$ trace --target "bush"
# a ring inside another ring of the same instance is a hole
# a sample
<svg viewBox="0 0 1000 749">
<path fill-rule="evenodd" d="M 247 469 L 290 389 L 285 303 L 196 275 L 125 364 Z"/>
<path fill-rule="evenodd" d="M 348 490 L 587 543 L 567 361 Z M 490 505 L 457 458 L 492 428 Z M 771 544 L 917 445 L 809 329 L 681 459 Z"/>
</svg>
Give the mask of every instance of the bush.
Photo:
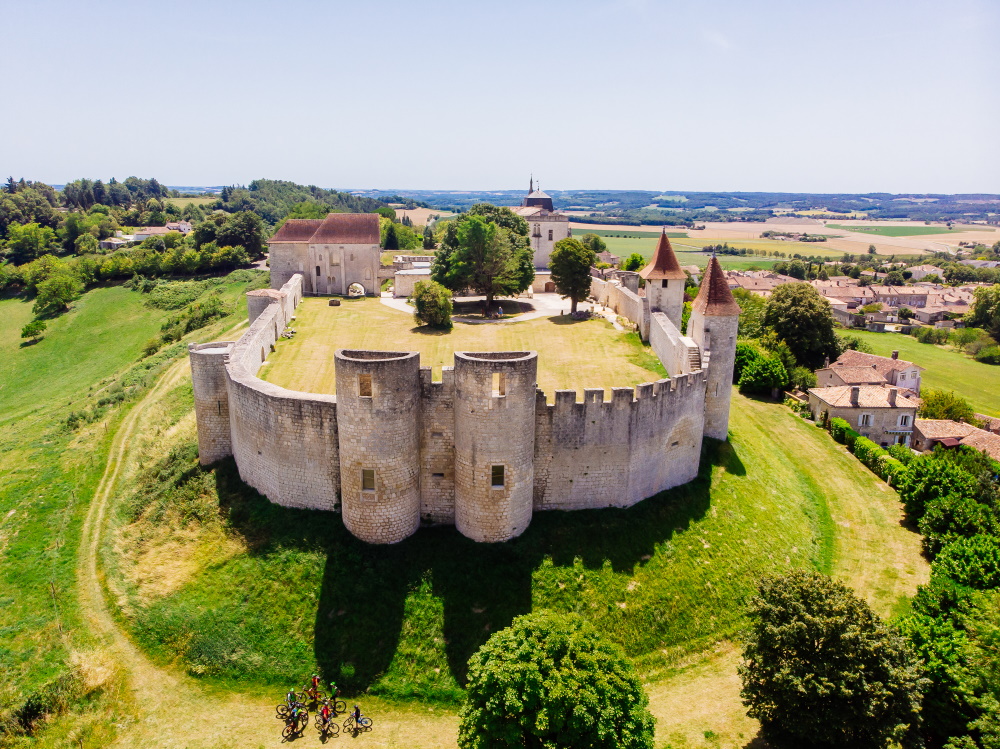
<svg viewBox="0 0 1000 749">
<path fill-rule="evenodd" d="M 936 556 L 943 547 L 961 538 L 996 532 L 996 527 L 992 513 L 988 508 L 969 497 L 958 495 L 949 495 L 935 499 L 927 504 L 924 515 L 919 522 L 919 529 L 923 537 L 923 547 L 930 556 Z"/>
<path fill-rule="evenodd" d="M 769 745 L 777 748 L 810 746 L 883 748 L 889 741 L 903 739 L 909 726 L 917 722 L 920 698 L 919 665 L 902 637 L 889 630 L 874 612 L 846 586 L 824 575 L 802 571 L 764 579 L 750 608 L 750 623 L 740 673 L 742 684 L 741 695 L 751 717 L 759 719 Z"/>
<path fill-rule="evenodd" d="M 918 412 L 918 417 L 926 419 L 947 419 L 974 423 L 974 409 L 968 401 L 951 391 L 931 388 L 924 388 L 921 394 L 922 402 Z"/>
<path fill-rule="evenodd" d="M 33 310 L 36 315 L 65 310 L 71 302 L 77 299 L 83 291 L 83 285 L 76 277 L 60 272 L 39 283 L 37 287 L 37 295 Z"/>
<path fill-rule="evenodd" d="M 943 548 L 932 566 L 932 573 L 945 576 L 964 586 L 980 590 L 985 590 L 1000 587 L 1000 538 L 992 535 L 980 534 L 954 541 Z"/>
<path fill-rule="evenodd" d="M 42 336 L 48 325 L 43 321 L 39 319 L 34 319 L 22 327 L 20 338 L 30 338 L 34 341 L 36 341 Z"/>
<path fill-rule="evenodd" d="M 834 440 L 842 444 L 846 444 L 848 432 L 852 431 L 850 425 L 846 420 L 839 418 L 834 418 L 830 420 L 830 433 Z"/>
<path fill-rule="evenodd" d="M 896 487 L 906 471 L 906 465 L 894 457 L 887 453 L 879 458 L 877 465 L 876 473 L 888 484 L 893 487 Z"/>
<path fill-rule="evenodd" d="M 905 445 L 895 444 L 888 447 L 887 450 L 891 456 L 904 465 L 909 465 L 915 457 L 913 450 Z"/>
<path fill-rule="evenodd" d="M 588 623 L 577 615 L 554 614 L 545 611 L 515 618 L 511 626 L 494 634 L 469 660 L 467 701 L 461 712 L 458 745 L 464 749 L 499 749 L 530 746 L 551 749 L 566 747 L 653 749 L 653 719 L 647 708 L 648 699 L 633 666 L 617 646 L 610 644 Z"/>
<path fill-rule="evenodd" d="M 990 345 L 977 351 L 974 356 L 975 360 L 983 363 L 992 364 L 1000 364 L 1000 345 Z"/>
<path fill-rule="evenodd" d="M 877 472 L 877 462 L 881 457 L 889 455 L 886 451 L 866 437 L 859 436 L 854 440 L 854 444 L 851 450 L 858 459 L 867 467 L 874 472 Z"/>
<path fill-rule="evenodd" d="M 785 387 L 788 381 L 788 377 L 786 369 L 776 357 L 760 348 L 755 344 L 747 342 L 739 342 L 737 346 L 734 377 L 739 387 L 740 392 L 749 393 L 762 393 L 769 394 L 772 390 Z"/>
<path fill-rule="evenodd" d="M 923 516 L 926 506 L 935 500 L 953 494 L 961 496 L 974 496 L 977 488 L 975 480 L 964 470 L 951 462 L 932 456 L 920 456 L 913 460 L 901 477 L 897 488 L 906 513 L 914 520 L 918 520 Z"/>
<path fill-rule="evenodd" d="M 793 387 L 801 391 L 806 391 L 817 386 L 817 377 L 812 371 L 805 367 L 794 367 L 790 373 L 790 382 Z"/>
<path fill-rule="evenodd" d="M 435 328 L 451 329 L 453 324 L 451 317 L 453 309 L 453 305 L 450 291 L 442 285 L 433 281 L 418 281 L 415 285 L 412 299 L 415 307 L 414 317 L 418 325 L 425 324 Z"/>
</svg>

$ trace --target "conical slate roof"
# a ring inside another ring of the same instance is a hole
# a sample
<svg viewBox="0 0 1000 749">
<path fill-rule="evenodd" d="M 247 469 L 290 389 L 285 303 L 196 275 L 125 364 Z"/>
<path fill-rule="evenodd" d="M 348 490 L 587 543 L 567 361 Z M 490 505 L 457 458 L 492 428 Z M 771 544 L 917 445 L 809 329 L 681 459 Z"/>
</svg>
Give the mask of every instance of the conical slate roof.
<svg viewBox="0 0 1000 749">
<path fill-rule="evenodd" d="M 741 310 L 730 290 L 724 274 L 717 258 L 713 255 L 709 262 L 700 287 L 699 293 L 692 306 L 692 310 L 701 312 L 704 316 L 738 316 Z"/>
<path fill-rule="evenodd" d="M 647 280 L 674 279 L 681 280 L 686 279 L 686 274 L 681 268 L 664 229 L 662 233 L 656 250 L 649 264 L 640 271 L 638 275 Z"/>
</svg>

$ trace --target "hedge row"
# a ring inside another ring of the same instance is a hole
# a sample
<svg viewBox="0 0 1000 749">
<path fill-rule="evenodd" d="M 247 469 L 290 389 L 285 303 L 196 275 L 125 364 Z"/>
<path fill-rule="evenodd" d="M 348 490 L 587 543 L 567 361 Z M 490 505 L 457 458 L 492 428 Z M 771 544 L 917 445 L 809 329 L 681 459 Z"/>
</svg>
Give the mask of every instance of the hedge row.
<svg viewBox="0 0 1000 749">
<path fill-rule="evenodd" d="M 891 486 L 896 486 L 899 479 L 906 470 L 906 466 L 886 450 L 854 431 L 846 420 L 835 418 L 829 421 L 829 430 L 835 441 L 846 445 L 850 451 L 865 465 Z"/>
</svg>

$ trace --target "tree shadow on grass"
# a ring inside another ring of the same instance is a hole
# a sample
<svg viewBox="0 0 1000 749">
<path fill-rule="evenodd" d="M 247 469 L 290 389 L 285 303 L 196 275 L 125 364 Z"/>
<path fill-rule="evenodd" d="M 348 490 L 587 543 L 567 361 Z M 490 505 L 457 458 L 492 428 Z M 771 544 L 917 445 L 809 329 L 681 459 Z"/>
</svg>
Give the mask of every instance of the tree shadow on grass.
<svg viewBox="0 0 1000 749">
<path fill-rule="evenodd" d="M 216 467 L 220 501 L 234 530 L 243 535 L 253 555 L 284 548 L 317 548 L 327 553 L 315 619 L 314 648 L 316 659 L 325 676 L 336 680 L 347 695 L 363 692 L 387 671 L 400 643 L 406 597 L 424 578 L 431 581 L 433 594 L 443 602 L 445 650 L 451 672 L 459 683 L 465 683 L 468 659 L 493 633 L 510 625 L 514 617 L 532 611 L 532 576 L 546 558 L 559 567 L 581 563 L 591 570 L 609 566 L 617 572 L 629 572 L 651 559 L 658 546 L 706 515 L 710 505 L 712 468 L 718 465 L 739 476 L 746 472 L 732 445 L 706 439 L 699 475 L 694 481 L 648 499 L 631 508 L 536 513 L 527 531 L 515 540 L 499 544 L 482 544 L 469 540 L 449 526 L 424 527 L 402 543 L 386 546 L 366 544 L 347 533 L 338 514 L 285 508 L 273 504 L 240 481 L 231 458 Z"/>
</svg>

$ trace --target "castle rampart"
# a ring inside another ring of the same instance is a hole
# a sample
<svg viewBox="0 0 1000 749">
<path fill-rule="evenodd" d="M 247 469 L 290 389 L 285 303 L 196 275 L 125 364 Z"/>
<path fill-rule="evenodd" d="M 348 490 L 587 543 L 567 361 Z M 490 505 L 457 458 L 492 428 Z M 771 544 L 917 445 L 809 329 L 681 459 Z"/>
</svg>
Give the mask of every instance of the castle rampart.
<svg viewBox="0 0 1000 749">
<path fill-rule="evenodd" d="M 244 481 L 280 505 L 342 511 L 345 525 L 354 535 L 373 543 L 395 543 L 415 532 L 421 522 L 452 523 L 468 538 L 489 542 L 504 541 L 524 533 L 535 511 L 627 507 L 697 476 L 703 435 L 725 439 L 738 311 L 713 258 L 684 337 L 664 312 L 651 313 L 648 302 L 625 287 L 595 279 L 592 287 L 606 303 L 637 323 L 672 377 L 632 388 L 615 388 L 606 402 L 603 388 L 585 389 L 580 403 L 574 390 L 558 390 L 551 405 L 537 386 L 537 355 L 533 352 L 455 353 L 455 367 L 445 367 L 438 383 L 414 352 L 336 351 L 336 396 L 295 392 L 258 379 L 257 373 L 302 299 L 302 275 L 295 275 L 278 291 L 256 296 L 270 303 L 248 302 L 252 323 L 238 341 L 189 346 L 201 461 L 207 464 L 232 454 Z M 712 283 L 715 297 L 703 299 Z"/>
</svg>

